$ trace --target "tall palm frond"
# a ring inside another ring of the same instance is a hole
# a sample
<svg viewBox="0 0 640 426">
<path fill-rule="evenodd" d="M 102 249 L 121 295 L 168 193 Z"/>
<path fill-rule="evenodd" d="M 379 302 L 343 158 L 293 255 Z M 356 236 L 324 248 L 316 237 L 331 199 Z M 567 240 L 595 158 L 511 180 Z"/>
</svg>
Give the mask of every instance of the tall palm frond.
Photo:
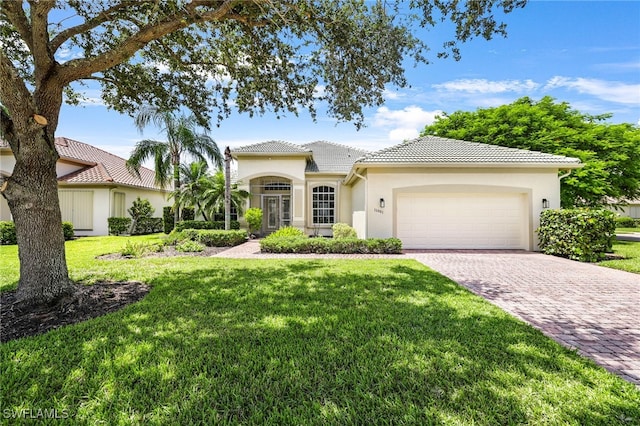
<svg viewBox="0 0 640 426">
<path fill-rule="evenodd" d="M 204 132 L 199 133 L 197 120 L 192 116 L 175 115 L 174 113 L 151 107 L 141 109 L 134 122 L 140 131 L 152 123 L 161 128 L 167 137 L 167 142 L 161 142 L 146 140 L 138 143 L 127 163 L 129 170 L 139 176 L 139 169 L 143 162 L 153 157 L 156 176 L 156 181 L 164 188 L 169 181 L 169 177 L 172 173 L 174 190 L 180 188 L 180 163 L 183 154 L 188 154 L 199 161 L 209 160 L 219 167 L 222 163 L 223 159 L 215 141 Z M 175 220 L 179 220 L 179 202 L 176 198 L 175 211 Z"/>
<path fill-rule="evenodd" d="M 202 196 L 204 209 L 213 216 L 214 213 L 224 212 L 225 180 L 224 173 L 221 171 L 217 171 L 214 175 L 209 178 L 208 186 L 204 191 Z M 247 191 L 238 189 L 237 183 L 231 186 L 231 204 L 236 210 L 239 216 L 244 213 L 244 201 L 251 195 Z"/>
</svg>

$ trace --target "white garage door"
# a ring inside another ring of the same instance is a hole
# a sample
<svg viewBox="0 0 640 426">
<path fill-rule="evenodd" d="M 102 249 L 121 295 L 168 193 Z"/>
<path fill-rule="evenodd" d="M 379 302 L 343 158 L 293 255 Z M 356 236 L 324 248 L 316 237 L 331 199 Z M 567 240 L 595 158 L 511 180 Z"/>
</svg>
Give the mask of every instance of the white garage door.
<svg viewBox="0 0 640 426">
<path fill-rule="evenodd" d="M 408 193 L 397 195 L 396 232 L 398 238 L 402 240 L 404 248 L 441 249 L 528 249 L 527 202 L 524 194 L 501 194 L 431 193 Z"/>
</svg>

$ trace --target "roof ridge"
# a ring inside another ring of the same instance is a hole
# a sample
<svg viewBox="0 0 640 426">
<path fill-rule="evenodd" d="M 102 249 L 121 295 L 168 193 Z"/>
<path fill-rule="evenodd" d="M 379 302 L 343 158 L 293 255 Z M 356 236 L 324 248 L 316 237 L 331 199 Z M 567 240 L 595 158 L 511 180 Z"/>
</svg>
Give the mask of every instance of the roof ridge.
<svg viewBox="0 0 640 426">
<path fill-rule="evenodd" d="M 314 143 L 324 143 L 332 145 L 343 148 L 347 148 L 350 149 L 367 153 L 371 152 L 369 151 L 361 148 L 357 148 L 353 146 L 325 140 L 317 140 L 315 141 L 310 142 L 306 143 L 300 145 L 303 146 L 307 146 Z"/>
<path fill-rule="evenodd" d="M 103 163 L 99 162 L 98 162 L 96 166 L 98 171 L 105 181 L 111 182 L 115 181 L 114 180 L 111 176 L 106 168 Z"/>
</svg>

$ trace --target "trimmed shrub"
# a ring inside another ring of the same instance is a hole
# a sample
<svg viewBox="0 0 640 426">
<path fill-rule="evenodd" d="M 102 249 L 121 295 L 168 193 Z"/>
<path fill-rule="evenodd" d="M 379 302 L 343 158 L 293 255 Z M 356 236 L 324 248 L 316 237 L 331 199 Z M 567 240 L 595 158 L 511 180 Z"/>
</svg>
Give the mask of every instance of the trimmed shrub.
<svg viewBox="0 0 640 426">
<path fill-rule="evenodd" d="M 250 233 L 255 233 L 262 228 L 263 213 L 260 208 L 252 207 L 254 208 L 250 208 L 245 212 L 244 217 L 247 223 Z"/>
<path fill-rule="evenodd" d="M 205 247 L 205 245 L 201 243 L 195 241 L 189 240 L 181 242 L 177 245 L 176 246 L 176 250 L 180 252 L 200 252 L 204 251 Z"/>
<path fill-rule="evenodd" d="M 195 219 L 195 209 L 192 207 L 183 207 L 181 213 L 181 219 L 184 221 L 191 221 Z"/>
<path fill-rule="evenodd" d="M 631 228 L 638 226 L 636 220 L 630 217 L 626 217 L 622 216 L 624 217 L 618 217 L 615 219 L 617 228 L 618 227 Z"/>
<path fill-rule="evenodd" d="M 154 233 L 163 232 L 163 218 L 158 218 L 152 217 L 144 218 L 140 218 L 135 222 L 131 231 L 131 235 L 144 235 Z"/>
<path fill-rule="evenodd" d="M 72 223 L 70 222 L 62 222 L 62 225 L 64 237 L 65 240 L 70 240 L 74 238 L 74 227 Z"/>
<path fill-rule="evenodd" d="M 395 238 L 381 239 L 364 239 L 350 238 L 336 239 L 312 238 L 289 236 L 279 237 L 272 234 L 260 241 L 261 252 L 274 253 L 313 253 L 322 254 L 326 253 L 341 254 L 400 254 L 402 250 L 402 245 L 400 240 Z"/>
<path fill-rule="evenodd" d="M 173 209 L 171 206 L 167 206 L 163 207 L 163 230 L 165 234 L 168 234 L 174 229 L 175 225 L 175 219 Z"/>
<path fill-rule="evenodd" d="M 247 232 L 243 230 L 232 230 L 228 231 L 222 230 L 198 230 L 195 239 L 198 242 L 210 247 L 229 247 L 238 245 L 247 241 Z"/>
<path fill-rule="evenodd" d="M 131 226 L 132 219 L 127 217 L 109 217 L 108 220 L 108 231 L 110 235 L 121 235 L 127 233 Z"/>
<path fill-rule="evenodd" d="M 337 223 L 332 226 L 333 238 L 336 239 L 353 238 L 357 238 L 357 233 L 355 229 L 347 224 L 343 223 Z"/>
<path fill-rule="evenodd" d="M 12 245 L 17 244 L 17 238 L 16 233 L 15 226 L 14 222 L 10 221 L 0 221 L 0 245 Z"/>
<path fill-rule="evenodd" d="M 17 237 L 15 227 L 15 223 L 12 221 L 0 221 L 0 245 L 12 245 L 17 244 Z M 74 228 L 72 222 L 62 222 L 62 228 L 65 241 L 74 238 Z"/>
<path fill-rule="evenodd" d="M 585 262 L 595 262 L 603 259 L 606 252 L 611 252 L 613 242 L 615 238 L 615 213 L 606 210 L 572 209 L 550 209 L 542 212 L 540 226 L 537 231 L 540 239 L 540 249 L 543 253 Z"/>
<path fill-rule="evenodd" d="M 181 231 L 185 229 L 207 229 L 224 230 L 225 225 L 224 221 L 198 221 L 193 220 L 189 221 L 182 221 L 177 223 L 175 227 L 176 231 Z M 238 221 L 231 221 L 230 226 L 232 230 L 240 230 L 240 225 Z"/>
</svg>

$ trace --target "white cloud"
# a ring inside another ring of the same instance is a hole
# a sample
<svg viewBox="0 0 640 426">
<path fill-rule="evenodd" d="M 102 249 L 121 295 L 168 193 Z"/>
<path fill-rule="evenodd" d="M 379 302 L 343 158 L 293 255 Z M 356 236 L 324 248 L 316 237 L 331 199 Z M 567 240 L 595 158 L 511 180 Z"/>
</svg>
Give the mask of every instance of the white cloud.
<svg viewBox="0 0 640 426">
<path fill-rule="evenodd" d="M 582 78 L 572 78 L 560 76 L 555 76 L 547 82 L 545 89 L 565 88 L 577 91 L 579 93 L 591 95 L 603 100 L 611 102 L 636 105 L 640 105 L 640 84 L 629 84 L 617 81 L 609 81 L 596 79 Z"/>
<path fill-rule="evenodd" d="M 373 127 L 389 128 L 388 137 L 390 141 L 400 141 L 417 137 L 424 126 L 431 124 L 435 121 L 435 117 L 443 113 L 441 110 L 427 111 L 418 106 L 412 105 L 399 110 L 391 110 L 387 107 L 379 107 L 373 119 Z"/>
<path fill-rule="evenodd" d="M 533 91 L 539 88 L 540 84 L 529 79 L 525 80 L 512 80 L 492 81 L 484 79 L 459 79 L 439 84 L 432 85 L 435 89 L 443 91 L 449 91 L 484 94 L 495 93 L 515 92 L 524 93 Z"/>
</svg>

